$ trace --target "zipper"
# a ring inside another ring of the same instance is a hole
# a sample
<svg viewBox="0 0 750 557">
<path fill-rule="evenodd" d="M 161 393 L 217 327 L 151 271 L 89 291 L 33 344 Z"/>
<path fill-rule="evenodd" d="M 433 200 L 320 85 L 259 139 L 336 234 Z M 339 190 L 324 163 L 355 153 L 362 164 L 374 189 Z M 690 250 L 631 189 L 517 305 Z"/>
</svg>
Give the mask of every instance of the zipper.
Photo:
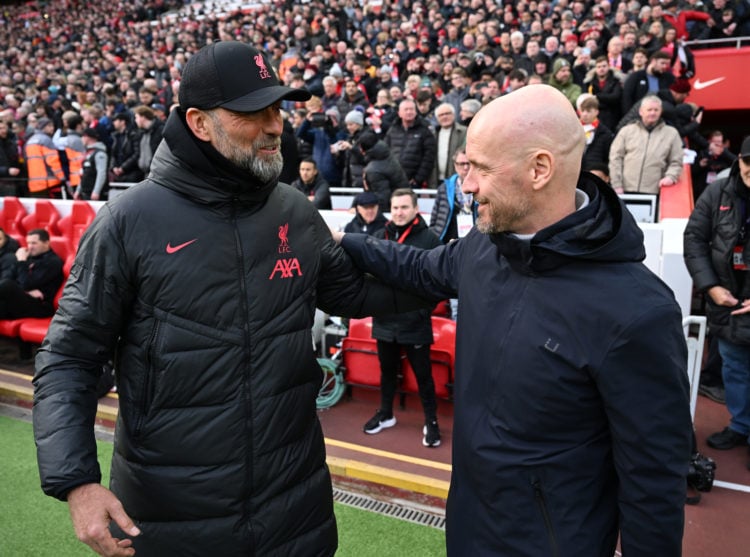
<svg viewBox="0 0 750 557">
<path fill-rule="evenodd" d="M 147 366 L 139 409 L 140 409 L 139 415 L 134 430 L 134 437 L 140 436 L 144 422 L 153 398 L 152 390 L 154 386 L 155 376 L 156 345 L 160 326 L 160 321 L 156 320 L 149 339 L 147 357 Z"/>
<path fill-rule="evenodd" d="M 644 149 L 644 154 L 641 162 L 641 166 L 639 176 L 637 189 L 636 191 L 640 193 L 642 180 L 644 169 L 646 158 L 648 155 L 648 147 L 650 143 L 651 136 L 651 132 L 648 132 L 648 135 L 646 145 Z"/>
<path fill-rule="evenodd" d="M 249 312 L 247 298 L 247 283 L 244 271 L 242 243 L 237 222 L 236 209 L 239 200 L 233 198 L 230 213 L 230 223 L 233 230 L 235 241 L 237 271 L 240 290 L 240 304 L 242 315 L 244 344 L 243 349 L 243 364 L 242 397 L 245 415 L 245 472 L 247 476 L 247 495 L 243 502 L 243 509 L 244 523 L 248 529 L 248 541 L 251 547 L 250 555 L 254 553 L 255 542 L 250 519 L 252 513 L 249 496 L 253 489 L 254 479 L 252 474 L 253 468 L 252 417 L 251 374 L 251 358 L 249 320 Z"/>
<path fill-rule="evenodd" d="M 551 519 L 542 488 L 540 480 L 535 477 L 532 480 L 532 485 L 534 489 L 534 496 L 543 518 L 549 539 L 551 554 L 554 557 L 559 557 L 559 551 Z"/>
</svg>

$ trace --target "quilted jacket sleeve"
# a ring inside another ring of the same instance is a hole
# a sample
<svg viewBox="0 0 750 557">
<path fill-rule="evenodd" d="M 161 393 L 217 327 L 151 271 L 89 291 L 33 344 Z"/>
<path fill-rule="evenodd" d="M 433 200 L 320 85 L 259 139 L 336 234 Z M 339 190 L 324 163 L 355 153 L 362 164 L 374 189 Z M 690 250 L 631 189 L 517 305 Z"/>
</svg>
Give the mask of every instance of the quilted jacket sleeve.
<svg viewBox="0 0 750 557">
<path fill-rule="evenodd" d="M 103 366 L 113 355 L 124 313 L 134 295 L 128 281 L 127 263 L 114 222 L 105 205 L 84 236 L 57 312 L 50 326 L 48 334 L 36 359 L 36 373 L 34 379 L 34 430 L 42 488 L 47 494 L 64 500 L 70 490 L 79 485 L 100 481 L 101 475 L 96 456 L 94 425 L 97 403 L 95 389 Z"/>
</svg>

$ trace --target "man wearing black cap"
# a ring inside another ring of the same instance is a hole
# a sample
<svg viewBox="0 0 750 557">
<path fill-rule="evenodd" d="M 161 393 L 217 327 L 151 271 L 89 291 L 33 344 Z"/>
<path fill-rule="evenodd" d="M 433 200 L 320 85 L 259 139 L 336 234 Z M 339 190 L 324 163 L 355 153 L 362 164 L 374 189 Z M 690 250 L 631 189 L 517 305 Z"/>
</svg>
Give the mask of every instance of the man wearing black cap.
<svg viewBox="0 0 750 557">
<path fill-rule="evenodd" d="M 77 536 L 102 555 L 333 555 L 338 545 L 331 484 L 315 402 L 322 375 L 310 342 L 315 305 L 334 315 L 351 316 L 412 310 L 423 303 L 394 297 L 395 291 L 367 286 L 346 255 L 333 242 L 325 222 L 303 194 L 277 180 L 281 169 L 282 100 L 307 101 L 309 92 L 281 86 L 266 54 L 240 42 L 217 42 L 196 52 L 185 65 L 179 92 L 180 107 L 170 113 L 147 180 L 121 194 L 102 208 L 84 236 L 64 295 L 37 359 L 34 421 L 42 486 L 47 494 L 68 501 Z M 95 387 L 104 363 L 115 355 L 120 403 L 109 491 L 102 486 L 94 441 Z"/>
<path fill-rule="evenodd" d="M 356 216 L 344 227 L 344 232 L 362 233 L 372 235 L 383 229 L 387 221 L 384 215 L 379 209 L 379 200 L 377 195 L 369 191 L 360 193 L 356 196 L 354 201 L 356 212 Z"/>
<path fill-rule="evenodd" d="M 706 313 L 711 331 L 718 339 L 719 352 L 722 359 L 722 374 L 725 390 L 725 402 L 730 415 L 728 427 L 707 437 L 707 444 L 715 449 L 728 450 L 738 446 L 747 447 L 750 436 L 750 277 L 750 235 L 748 231 L 748 201 L 750 197 L 750 136 L 743 141 L 739 156 L 732 166 L 728 177 L 718 179 L 708 185 L 697 201 L 684 232 L 684 257 L 695 287 L 706 294 Z"/>
</svg>

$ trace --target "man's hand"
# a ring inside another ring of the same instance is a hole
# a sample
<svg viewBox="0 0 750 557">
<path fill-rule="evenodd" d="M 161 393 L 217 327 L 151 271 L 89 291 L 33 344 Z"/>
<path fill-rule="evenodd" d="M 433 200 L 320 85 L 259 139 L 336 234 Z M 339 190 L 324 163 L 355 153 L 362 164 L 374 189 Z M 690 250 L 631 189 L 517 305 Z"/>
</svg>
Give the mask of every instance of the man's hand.
<svg viewBox="0 0 750 557">
<path fill-rule="evenodd" d="M 26 294 L 32 297 L 41 300 L 45 299 L 43 294 L 40 290 L 36 289 L 29 291 L 26 292 Z"/>
<path fill-rule="evenodd" d="M 100 200 L 100 194 L 98 193 L 92 193 L 91 196 L 91 200 L 97 201 Z"/>
<path fill-rule="evenodd" d="M 714 286 L 707 291 L 707 293 L 715 304 L 720 306 L 731 307 L 739 305 L 739 300 L 733 296 L 729 290 L 721 286 Z"/>
<path fill-rule="evenodd" d="M 22 247 L 17 250 L 15 254 L 17 261 L 26 261 L 28 257 L 28 250 Z"/>
<path fill-rule="evenodd" d="M 338 245 L 340 245 L 343 237 L 344 237 L 345 233 L 337 230 L 331 230 L 331 232 L 333 239 L 336 243 Z"/>
<path fill-rule="evenodd" d="M 140 532 L 131 519 L 125 512 L 121 503 L 111 491 L 99 484 L 92 483 L 80 486 L 72 490 L 68 495 L 68 502 L 72 521 L 78 539 L 91 547 L 97 554 L 107 557 L 123 557 L 135 555 L 135 551 L 132 547 L 132 540 L 114 538 L 109 531 L 109 524 L 112 519 L 125 533 L 131 536 L 138 536 Z"/>
<path fill-rule="evenodd" d="M 661 179 L 659 183 L 659 187 L 668 187 L 672 186 L 676 184 L 676 181 L 674 180 L 670 177 L 665 177 Z"/>
</svg>

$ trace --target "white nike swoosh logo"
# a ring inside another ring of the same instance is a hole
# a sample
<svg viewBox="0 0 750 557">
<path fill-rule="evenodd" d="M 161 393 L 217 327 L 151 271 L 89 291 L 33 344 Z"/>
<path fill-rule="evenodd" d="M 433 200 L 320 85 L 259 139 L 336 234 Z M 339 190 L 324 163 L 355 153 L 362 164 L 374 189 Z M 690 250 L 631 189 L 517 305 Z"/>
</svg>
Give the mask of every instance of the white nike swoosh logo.
<svg viewBox="0 0 750 557">
<path fill-rule="evenodd" d="M 699 90 L 709 87 L 724 80 L 726 77 L 721 77 L 710 80 L 701 82 L 700 78 L 696 80 L 693 85 L 694 89 Z"/>
</svg>

